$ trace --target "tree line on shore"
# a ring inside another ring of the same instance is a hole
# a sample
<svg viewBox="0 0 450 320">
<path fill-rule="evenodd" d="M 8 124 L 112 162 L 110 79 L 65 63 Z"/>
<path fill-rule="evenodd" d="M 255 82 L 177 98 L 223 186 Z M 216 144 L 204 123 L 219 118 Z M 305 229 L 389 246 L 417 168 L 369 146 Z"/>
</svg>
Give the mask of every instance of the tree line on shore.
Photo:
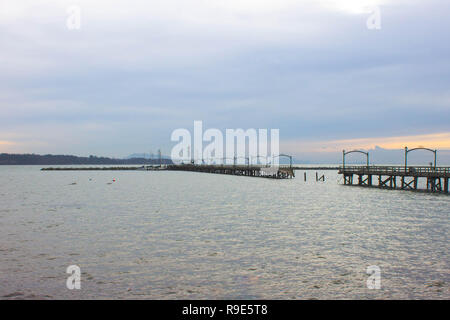
<svg viewBox="0 0 450 320">
<path fill-rule="evenodd" d="M 92 156 L 86 157 L 80 157 L 72 155 L 53 155 L 49 154 L 45 155 L 31 154 L 14 154 L 2 153 L 0 156 L 0 165 L 85 165 L 143 165 L 160 164 L 160 159 L 131 158 L 129 159 L 117 159 L 113 158 Z M 171 164 L 172 160 L 165 158 L 161 158 L 161 164 Z"/>
</svg>

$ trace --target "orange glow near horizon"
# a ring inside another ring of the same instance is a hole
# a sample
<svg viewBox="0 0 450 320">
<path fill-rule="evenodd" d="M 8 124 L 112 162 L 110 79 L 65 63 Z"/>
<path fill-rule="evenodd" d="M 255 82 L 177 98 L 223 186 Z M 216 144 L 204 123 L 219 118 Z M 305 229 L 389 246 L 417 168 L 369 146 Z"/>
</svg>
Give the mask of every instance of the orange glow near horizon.
<svg viewBox="0 0 450 320">
<path fill-rule="evenodd" d="M 403 149 L 406 145 L 409 149 L 420 147 L 424 147 L 432 149 L 445 150 L 450 150 L 450 132 L 443 133 L 409 136 L 382 137 L 378 138 L 365 138 L 317 141 L 307 140 L 296 140 L 280 141 L 280 151 L 294 153 L 303 152 L 319 153 L 338 152 L 342 152 L 342 150 L 352 150 L 356 149 L 371 150 L 377 146 L 384 149 Z M 26 152 L 28 144 L 18 143 L 6 140 L 0 140 L 0 153 L 17 153 Z M 36 146 L 37 141 L 33 141 L 33 146 Z"/>
<path fill-rule="evenodd" d="M 450 149 L 450 132 L 445 133 L 431 134 L 423 135 L 374 138 L 345 139 L 341 140 L 319 141 L 288 141 L 282 144 L 282 149 L 286 148 L 289 150 L 298 149 L 308 152 L 335 152 L 344 150 L 361 149 L 368 150 L 373 149 L 377 146 L 384 149 L 403 149 L 406 145 L 408 148 L 425 147 L 432 149 Z"/>
<path fill-rule="evenodd" d="M 8 146 L 16 144 L 10 141 L 4 141 L 0 140 L 0 146 Z"/>
</svg>

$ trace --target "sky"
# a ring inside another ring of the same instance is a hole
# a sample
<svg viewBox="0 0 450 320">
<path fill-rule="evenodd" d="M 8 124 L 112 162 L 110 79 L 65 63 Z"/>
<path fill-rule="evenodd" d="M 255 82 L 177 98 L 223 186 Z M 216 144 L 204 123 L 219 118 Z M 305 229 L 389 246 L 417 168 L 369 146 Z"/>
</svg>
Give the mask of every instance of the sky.
<svg viewBox="0 0 450 320">
<path fill-rule="evenodd" d="M 322 163 L 340 161 L 342 150 L 363 149 L 373 152 L 375 162 L 403 163 L 401 149 L 422 146 L 439 150 L 438 157 L 442 163 L 450 164 L 450 45 L 448 39 L 450 2 L 446 0 L 236 0 L 83 1 L 0 0 L 0 152 L 20 153 L 93 155 L 123 157 L 133 153 L 156 153 L 159 148 L 167 155 L 175 143 L 170 141 L 171 132 L 179 128 L 193 129 L 194 120 L 202 120 L 204 128 L 263 128 L 280 130 L 281 152 L 294 155 L 298 160 Z M 80 28 L 68 27 L 68 20 L 73 16 L 72 5 L 80 10 Z M 432 154 L 420 151 L 415 158 L 422 164 L 432 160 Z M 379 29 L 368 28 L 368 21 L 379 11 Z"/>
</svg>

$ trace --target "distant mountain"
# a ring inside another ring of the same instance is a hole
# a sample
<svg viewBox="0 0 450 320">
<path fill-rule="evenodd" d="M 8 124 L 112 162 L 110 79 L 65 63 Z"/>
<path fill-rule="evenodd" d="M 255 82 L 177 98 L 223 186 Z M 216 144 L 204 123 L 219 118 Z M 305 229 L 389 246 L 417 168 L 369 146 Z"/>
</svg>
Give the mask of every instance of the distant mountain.
<svg viewBox="0 0 450 320">
<path fill-rule="evenodd" d="M 146 159 L 154 159 L 158 157 L 154 154 L 138 153 L 134 153 L 124 158 L 127 159 L 139 158 Z"/>
<path fill-rule="evenodd" d="M 72 155 L 54 155 L 46 154 L 48 155 L 28 154 L 12 154 L 2 153 L 0 156 L 0 165 L 85 165 L 83 164 L 92 165 L 118 165 L 122 164 L 129 165 L 155 164 L 159 164 L 159 159 L 132 158 L 122 159 L 116 159 L 105 157 L 98 157 L 92 155 L 88 157 L 80 157 Z M 173 162 L 165 157 L 163 157 L 161 162 L 164 164 L 170 164 Z"/>
</svg>

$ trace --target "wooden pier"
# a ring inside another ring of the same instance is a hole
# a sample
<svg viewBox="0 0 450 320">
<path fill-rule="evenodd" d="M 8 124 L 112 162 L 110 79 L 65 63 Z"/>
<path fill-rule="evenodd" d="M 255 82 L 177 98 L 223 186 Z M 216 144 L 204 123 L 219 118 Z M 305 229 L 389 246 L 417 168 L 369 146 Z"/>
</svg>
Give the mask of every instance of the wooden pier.
<svg viewBox="0 0 450 320">
<path fill-rule="evenodd" d="M 412 190 L 422 190 L 432 192 L 437 192 L 449 194 L 449 189 L 450 167 L 434 167 L 416 166 L 412 167 L 396 166 L 344 166 L 339 168 L 339 174 L 342 174 L 344 178 L 344 185 L 356 185 L 370 187 L 375 187 L 389 189 Z M 419 179 L 426 179 L 426 188 L 419 189 Z M 358 179 L 354 182 L 354 177 Z"/>
<path fill-rule="evenodd" d="M 117 167 L 50 167 L 40 169 L 43 171 L 129 171 L 133 170 L 146 171 L 186 171 L 233 175 L 255 177 L 260 177 L 276 179 L 289 179 L 295 177 L 295 172 L 293 167 L 289 166 L 285 166 L 271 167 L 259 165 L 210 165 L 202 164 L 204 165 L 192 164 L 181 164 L 179 165 L 147 166 L 139 166 L 127 167 L 123 166 Z"/>
<path fill-rule="evenodd" d="M 373 166 L 369 165 L 369 153 L 365 151 L 359 150 L 343 151 L 342 165 L 339 169 L 338 173 L 343 175 L 344 179 L 344 185 L 354 185 L 392 189 L 424 191 L 449 194 L 449 187 L 450 167 L 437 167 L 437 150 L 423 147 L 409 149 L 405 146 L 404 166 Z M 433 153 L 435 161 L 428 166 L 408 166 L 408 153 L 419 150 L 426 151 Z M 345 161 L 347 154 L 357 153 L 365 155 L 366 159 L 366 166 L 346 166 Z M 426 179 L 426 188 L 419 188 L 419 179 Z M 355 175 L 357 178 L 357 183 L 352 183 Z"/>
<path fill-rule="evenodd" d="M 208 173 L 233 175 L 255 177 L 260 177 L 276 179 L 290 179 L 296 176 L 293 168 L 291 166 L 287 167 L 281 166 L 274 168 L 269 167 L 260 165 L 210 165 L 182 164 L 179 165 L 171 165 L 167 166 L 167 170 L 178 171 L 187 171 Z"/>
</svg>

